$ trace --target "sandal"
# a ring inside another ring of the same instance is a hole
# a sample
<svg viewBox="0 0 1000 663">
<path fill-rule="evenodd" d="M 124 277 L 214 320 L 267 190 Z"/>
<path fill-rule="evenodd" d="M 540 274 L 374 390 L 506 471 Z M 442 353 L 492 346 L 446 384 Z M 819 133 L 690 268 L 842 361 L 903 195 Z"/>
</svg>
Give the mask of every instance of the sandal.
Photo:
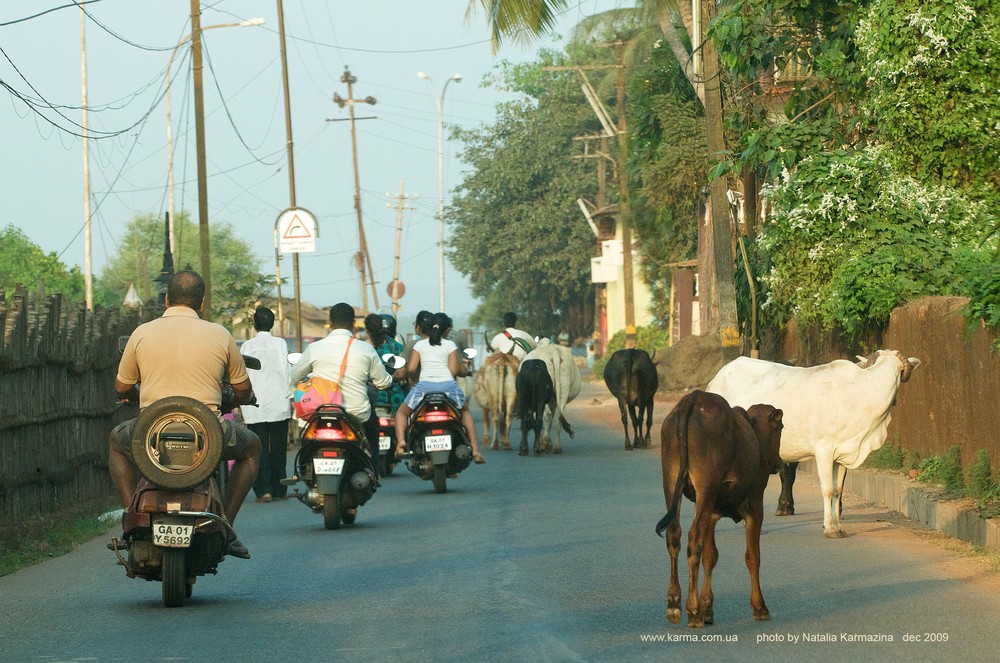
<svg viewBox="0 0 1000 663">
<path fill-rule="evenodd" d="M 473 461 L 477 464 L 483 464 L 485 463 L 485 459 L 482 455 L 477 453 L 473 455 Z"/>
</svg>

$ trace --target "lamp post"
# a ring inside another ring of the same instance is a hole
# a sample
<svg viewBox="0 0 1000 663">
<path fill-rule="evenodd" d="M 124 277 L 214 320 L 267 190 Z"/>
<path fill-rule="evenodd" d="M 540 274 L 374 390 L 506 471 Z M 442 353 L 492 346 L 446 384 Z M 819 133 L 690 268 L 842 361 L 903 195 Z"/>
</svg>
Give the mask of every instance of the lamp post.
<svg viewBox="0 0 1000 663">
<path fill-rule="evenodd" d="M 439 242 L 440 258 L 440 272 L 439 277 L 440 281 L 439 310 L 445 311 L 445 303 L 444 287 L 445 279 L 445 229 L 443 195 L 443 103 L 445 93 L 450 82 L 461 82 L 462 76 L 456 73 L 451 76 L 442 87 L 440 95 L 435 99 L 438 116 L 438 162 L 439 196 L 440 238 Z M 418 78 L 424 79 L 435 89 L 433 80 L 423 71 L 417 73 Z"/>
<path fill-rule="evenodd" d="M 166 101 L 167 123 L 167 147 L 168 155 L 167 159 L 168 173 L 168 216 L 170 248 L 173 253 L 177 250 L 176 243 L 174 205 L 173 165 L 171 99 L 171 78 L 172 62 L 179 48 L 191 40 L 193 33 L 191 33 L 181 39 L 171 52 L 166 69 Z M 263 25 L 266 20 L 262 18 L 255 18 L 244 21 L 206 26 L 201 28 L 202 33 L 206 30 L 231 27 L 245 27 Z"/>
</svg>

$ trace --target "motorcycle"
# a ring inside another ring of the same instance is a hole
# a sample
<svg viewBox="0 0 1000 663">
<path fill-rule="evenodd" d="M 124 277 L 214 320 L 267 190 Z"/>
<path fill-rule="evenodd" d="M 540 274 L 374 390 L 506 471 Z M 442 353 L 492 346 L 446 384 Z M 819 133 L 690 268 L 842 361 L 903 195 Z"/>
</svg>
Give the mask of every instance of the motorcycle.
<svg viewBox="0 0 1000 663">
<path fill-rule="evenodd" d="M 328 404 L 319 406 L 307 420 L 300 434 L 300 446 L 294 461 L 295 475 L 280 482 L 291 487 L 300 482 L 305 483 L 307 489 L 304 493 L 296 491 L 291 494 L 316 513 L 323 513 L 325 529 L 340 529 L 341 523 L 354 524 L 357 514 L 357 508 L 366 503 L 376 491 L 376 469 L 360 425 L 339 405 Z"/>
<path fill-rule="evenodd" d="M 436 493 L 447 493 L 447 477 L 456 475 L 470 465 L 473 453 L 462 422 L 461 408 L 444 393 L 431 392 L 426 394 L 409 415 L 406 432 L 407 453 L 401 457 L 406 460 L 408 469 L 423 480 L 431 480 Z M 473 359 L 477 354 L 475 349 L 467 349 L 462 352 L 467 359 Z"/>
<path fill-rule="evenodd" d="M 395 454 L 396 441 L 395 418 L 391 408 L 380 405 L 375 407 L 379 425 L 379 470 L 380 476 L 391 476 L 398 461 Z"/>
<path fill-rule="evenodd" d="M 176 396 L 157 400 L 140 412 L 132 428 L 131 445 L 132 456 L 141 476 L 129 507 L 123 515 L 121 538 L 114 537 L 108 545 L 129 577 L 161 582 L 163 604 L 167 607 L 180 607 L 191 594 L 197 577 L 215 573 L 236 534 L 224 514 L 221 492 L 215 478 L 222 464 L 223 432 L 219 416 L 201 402 L 191 398 Z M 248 368 L 260 368 L 259 359 L 243 356 Z M 224 398 L 223 411 L 232 410 L 236 403 Z"/>
</svg>

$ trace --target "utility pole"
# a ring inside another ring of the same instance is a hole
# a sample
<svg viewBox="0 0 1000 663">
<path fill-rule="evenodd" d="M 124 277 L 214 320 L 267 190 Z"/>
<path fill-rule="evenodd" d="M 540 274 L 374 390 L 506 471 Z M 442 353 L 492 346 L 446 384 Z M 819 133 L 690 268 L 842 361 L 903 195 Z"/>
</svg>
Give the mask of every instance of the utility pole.
<svg viewBox="0 0 1000 663">
<path fill-rule="evenodd" d="M 416 198 L 417 196 L 406 196 L 404 193 L 404 180 L 401 180 L 399 193 L 396 197 L 397 220 L 393 280 L 389 287 L 389 294 L 392 300 L 392 309 L 393 315 L 397 317 L 398 311 L 400 307 L 398 301 L 404 293 L 402 284 L 399 279 L 400 273 L 401 246 L 403 210 L 414 210 L 415 208 L 405 205 L 403 202 L 410 198 Z M 394 205 L 388 204 L 386 205 L 391 207 Z"/>
<path fill-rule="evenodd" d="M 366 316 L 369 312 L 367 290 L 369 284 L 368 277 L 369 275 L 375 310 L 379 307 L 378 298 L 370 256 L 367 247 L 362 215 L 357 146 L 354 105 L 360 103 L 375 105 L 376 99 L 370 96 L 363 99 L 353 99 L 353 85 L 357 80 L 346 67 L 340 81 L 347 84 L 348 96 L 345 100 L 335 93 L 332 100 L 341 108 L 348 106 L 352 142 L 353 164 L 355 180 L 355 207 L 357 215 L 361 260 L 359 266 L 361 277 L 363 305 L 363 310 Z M 356 118 L 360 119 L 375 119 L 373 118 Z"/>
<path fill-rule="evenodd" d="M 194 98 L 195 106 L 197 178 L 198 182 L 200 255 L 201 259 L 200 272 L 205 284 L 205 295 L 202 316 L 206 319 L 211 319 L 212 290 L 208 212 L 207 173 L 203 85 L 202 34 L 200 19 L 200 0 L 190 0 L 192 26 L 191 41 L 192 45 Z"/>
<path fill-rule="evenodd" d="M 633 282 L 630 197 L 628 170 L 628 154 L 625 107 L 625 72 L 623 52 L 624 41 L 615 41 L 617 106 L 618 122 L 617 133 L 619 152 L 618 180 L 620 189 L 619 216 L 622 226 L 623 257 L 626 335 L 625 344 L 626 348 L 635 348 L 637 332 L 635 324 Z"/>
<path fill-rule="evenodd" d="M 630 196 L 627 163 L 628 159 L 625 108 L 625 72 L 623 52 L 624 42 L 617 41 L 612 44 L 615 48 L 616 63 L 612 65 L 593 65 L 555 66 L 543 67 L 544 71 L 576 71 L 582 79 L 583 92 L 605 130 L 606 136 L 617 135 L 618 148 L 617 171 L 620 197 L 619 204 L 619 221 L 622 231 L 623 271 L 623 291 L 625 302 L 625 316 L 626 348 L 634 348 L 636 341 L 633 286 Z M 612 128 L 610 118 L 589 82 L 584 72 L 588 70 L 607 70 L 616 69 L 616 98 L 617 126 Z"/>
<path fill-rule="evenodd" d="M 277 4 L 283 84 L 288 170 L 289 174 L 290 208 L 296 208 L 296 192 L 294 172 L 294 162 L 288 73 L 284 24 L 283 5 L 282 0 L 277 0 Z M 302 353 L 302 325 L 298 252 L 293 252 L 293 272 L 296 318 L 296 327 L 297 351 Z M 285 333 L 283 307 L 281 292 L 280 255 L 278 248 L 278 239 L 276 235 L 275 240 L 276 264 L 276 280 L 279 332 L 282 337 Z"/>
<path fill-rule="evenodd" d="M 93 311 L 93 282 L 92 259 L 91 214 L 91 194 L 89 160 L 88 102 L 87 68 L 85 27 L 86 23 L 86 14 L 82 5 L 80 9 L 81 23 L 81 72 L 82 94 L 82 122 L 81 126 L 84 191 L 85 196 L 84 203 L 85 292 L 85 306 L 88 311 Z"/>
</svg>

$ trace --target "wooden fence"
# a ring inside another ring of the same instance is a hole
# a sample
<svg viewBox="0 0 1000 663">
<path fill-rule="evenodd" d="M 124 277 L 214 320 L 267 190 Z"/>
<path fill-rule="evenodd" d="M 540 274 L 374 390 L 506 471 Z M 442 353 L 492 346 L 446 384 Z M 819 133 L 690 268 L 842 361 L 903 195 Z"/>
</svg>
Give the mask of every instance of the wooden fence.
<svg viewBox="0 0 1000 663">
<path fill-rule="evenodd" d="M 117 338 L 130 333 L 142 321 L 140 314 L 106 310 L 87 312 L 82 305 L 69 303 L 59 295 L 44 297 L 18 287 L 7 304 L 4 289 L 0 287 L 0 478 L 0 530 L 34 515 L 49 513 L 80 502 L 115 495 L 107 470 L 107 439 L 119 413 L 116 406 L 113 386 L 118 362 Z"/>
</svg>

